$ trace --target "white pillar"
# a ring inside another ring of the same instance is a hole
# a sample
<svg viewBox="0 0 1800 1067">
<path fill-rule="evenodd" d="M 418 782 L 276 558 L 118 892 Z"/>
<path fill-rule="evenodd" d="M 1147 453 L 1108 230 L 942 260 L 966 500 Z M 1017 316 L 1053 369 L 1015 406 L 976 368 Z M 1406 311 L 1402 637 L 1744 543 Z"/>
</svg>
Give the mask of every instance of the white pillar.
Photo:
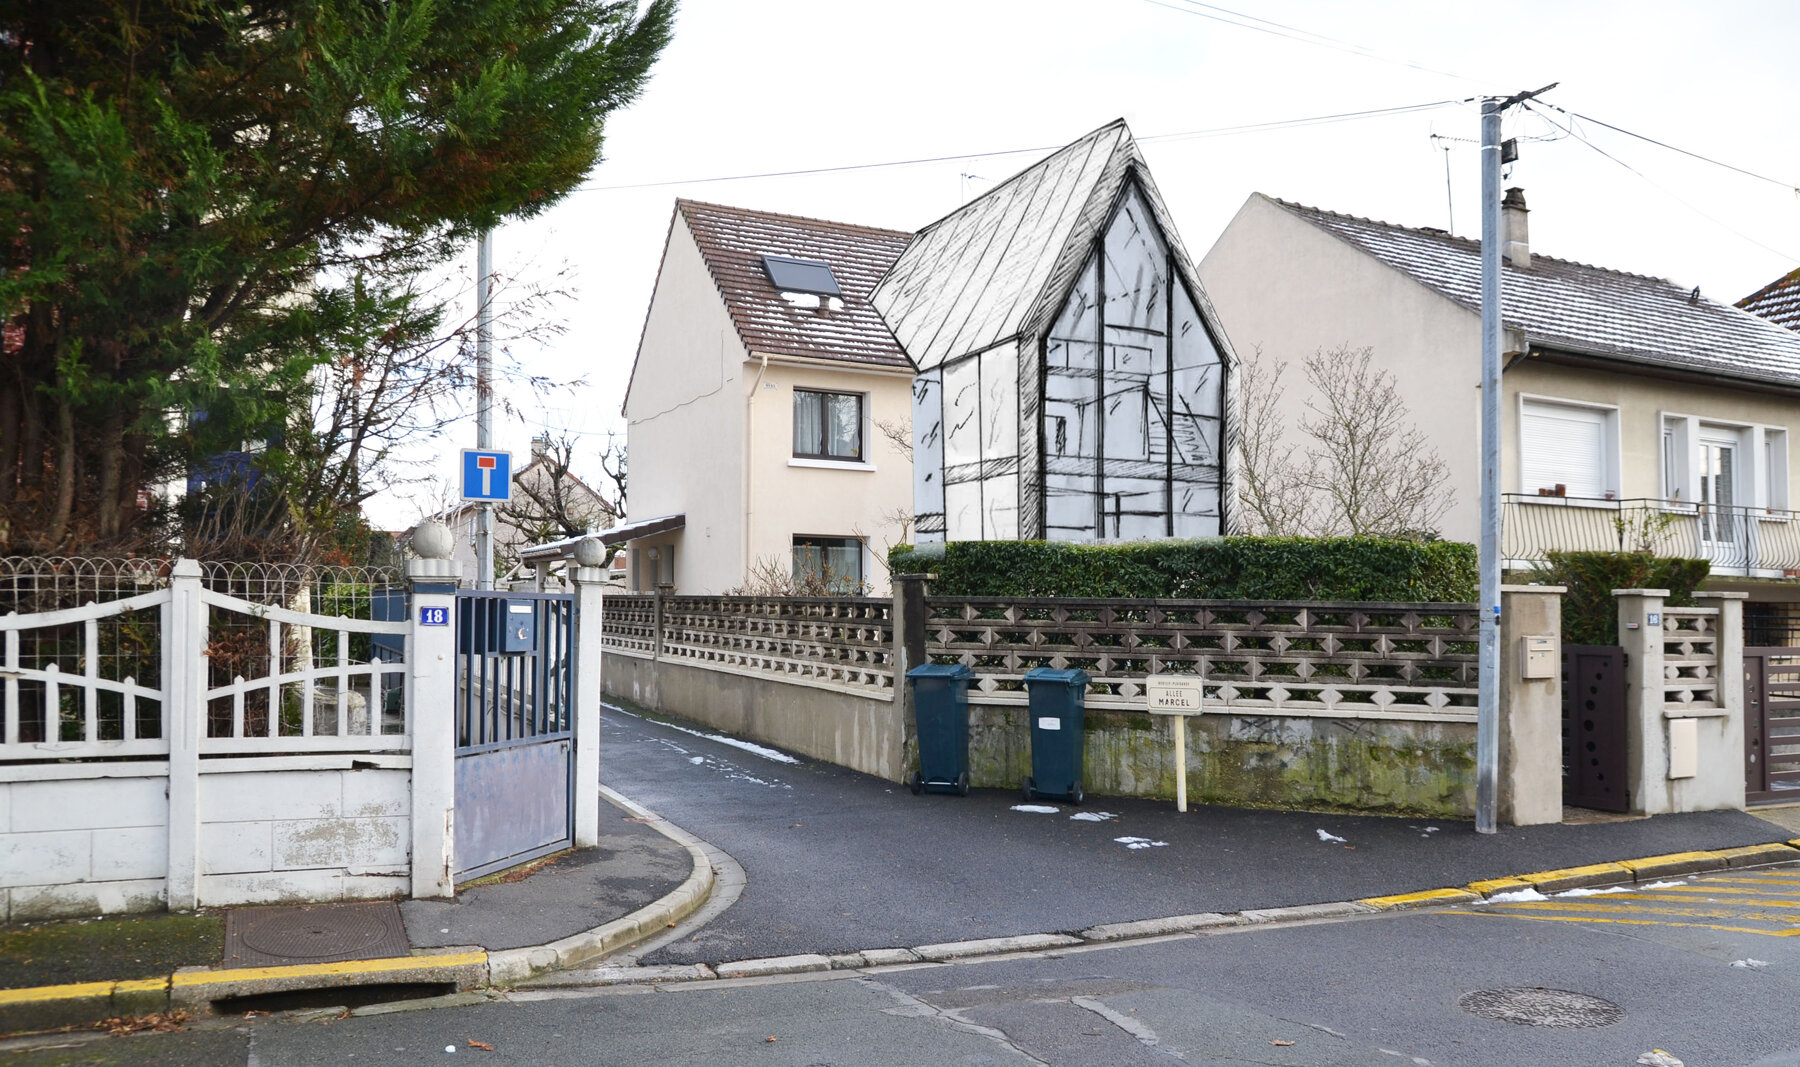
<svg viewBox="0 0 1800 1067">
<path fill-rule="evenodd" d="M 412 896 L 416 898 L 449 898 L 454 896 L 454 841 L 456 706 L 456 590 L 462 567 L 457 561 L 445 558 L 423 558 L 407 562 L 407 576 L 411 585 L 407 662 L 407 706 L 411 717 L 412 773 Z"/>
<path fill-rule="evenodd" d="M 165 716 L 169 743 L 168 782 L 168 866 L 165 887 L 169 911 L 190 911 L 199 906 L 199 742 L 205 715 L 206 659 L 204 653 L 207 642 L 206 613 L 201 597 L 201 568 L 196 560 L 178 559 L 171 570 L 171 602 L 165 620 L 163 647 L 163 676 L 165 680 Z"/>
<path fill-rule="evenodd" d="M 603 644 L 602 609 L 602 583 L 606 578 L 604 547 L 591 539 L 577 546 L 577 559 L 569 569 L 575 588 L 575 686 L 573 714 L 574 747 L 574 844 L 578 847 L 594 847 L 599 841 L 601 808 L 600 789 L 600 758 Z M 594 565 L 585 565 L 588 556 L 594 559 Z"/>
<path fill-rule="evenodd" d="M 1627 776 L 1631 811 L 1645 815 L 1673 812 L 1668 783 L 1667 737 L 1663 719 L 1664 671 L 1663 608 L 1668 589 L 1624 589 L 1612 591 L 1618 603 L 1618 644 L 1624 649 L 1626 686 Z"/>
</svg>

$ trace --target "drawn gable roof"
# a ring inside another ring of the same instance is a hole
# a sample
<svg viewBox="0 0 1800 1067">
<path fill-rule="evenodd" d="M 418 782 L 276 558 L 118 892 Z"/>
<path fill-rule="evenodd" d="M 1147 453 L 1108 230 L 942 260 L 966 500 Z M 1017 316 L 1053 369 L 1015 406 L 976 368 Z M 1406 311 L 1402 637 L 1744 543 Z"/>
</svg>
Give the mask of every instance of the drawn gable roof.
<svg viewBox="0 0 1800 1067">
<path fill-rule="evenodd" d="M 1738 307 L 1790 329 L 1800 330 L 1800 269 L 1796 269 L 1736 303 Z"/>
<path fill-rule="evenodd" d="M 869 302 L 870 291 L 906 246 L 910 235 L 903 232 L 684 200 L 677 200 L 677 213 L 684 219 L 743 342 L 752 353 L 815 358 L 907 369 L 907 359 Z M 816 309 L 791 303 L 775 286 L 762 260 L 765 255 L 826 262 L 841 289 L 841 305 Z"/>
<path fill-rule="evenodd" d="M 1790 386 L 1800 383 L 1800 334 L 1667 280 L 1533 254 L 1529 270 L 1502 265 L 1502 314 L 1505 327 L 1522 331 L 1532 346 L 1586 356 Z M 1479 315 L 1480 307 L 1480 242 L 1438 230 L 1400 226 L 1265 197 L 1270 202 Z"/>
</svg>

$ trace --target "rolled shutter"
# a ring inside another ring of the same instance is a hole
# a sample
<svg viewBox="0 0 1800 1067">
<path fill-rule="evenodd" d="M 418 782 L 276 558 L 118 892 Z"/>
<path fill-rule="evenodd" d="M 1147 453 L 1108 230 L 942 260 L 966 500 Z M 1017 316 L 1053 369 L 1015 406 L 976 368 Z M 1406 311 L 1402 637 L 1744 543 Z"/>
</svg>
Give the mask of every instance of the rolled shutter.
<svg viewBox="0 0 1800 1067">
<path fill-rule="evenodd" d="M 1527 495 L 1562 484 L 1568 497 L 1603 498 L 1610 488 L 1606 460 L 1606 413 L 1599 410 L 1527 401 L 1522 409 L 1522 462 L 1520 490 Z"/>
</svg>

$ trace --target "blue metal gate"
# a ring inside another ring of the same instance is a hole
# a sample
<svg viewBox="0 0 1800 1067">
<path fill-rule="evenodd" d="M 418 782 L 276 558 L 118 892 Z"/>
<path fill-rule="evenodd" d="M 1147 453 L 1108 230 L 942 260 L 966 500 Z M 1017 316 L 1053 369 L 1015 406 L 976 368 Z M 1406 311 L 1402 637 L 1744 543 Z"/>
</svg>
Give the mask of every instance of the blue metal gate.
<svg viewBox="0 0 1800 1067">
<path fill-rule="evenodd" d="M 574 690 L 573 599 L 572 595 L 487 591 L 460 591 L 457 598 L 457 638 L 455 874 L 459 881 L 509 867 L 570 845 L 573 840 L 573 706 Z"/>
</svg>

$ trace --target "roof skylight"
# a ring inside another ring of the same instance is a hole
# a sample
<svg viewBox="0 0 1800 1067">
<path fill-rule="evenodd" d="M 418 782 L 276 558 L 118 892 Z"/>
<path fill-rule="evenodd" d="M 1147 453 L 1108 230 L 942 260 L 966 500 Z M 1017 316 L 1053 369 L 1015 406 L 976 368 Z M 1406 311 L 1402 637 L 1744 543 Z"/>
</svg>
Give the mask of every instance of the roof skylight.
<svg viewBox="0 0 1800 1067">
<path fill-rule="evenodd" d="M 762 260 L 765 270 L 776 289 L 788 292 L 817 294 L 823 296 L 841 296 L 841 289 L 828 263 L 822 260 L 803 259 L 764 254 Z"/>
</svg>

